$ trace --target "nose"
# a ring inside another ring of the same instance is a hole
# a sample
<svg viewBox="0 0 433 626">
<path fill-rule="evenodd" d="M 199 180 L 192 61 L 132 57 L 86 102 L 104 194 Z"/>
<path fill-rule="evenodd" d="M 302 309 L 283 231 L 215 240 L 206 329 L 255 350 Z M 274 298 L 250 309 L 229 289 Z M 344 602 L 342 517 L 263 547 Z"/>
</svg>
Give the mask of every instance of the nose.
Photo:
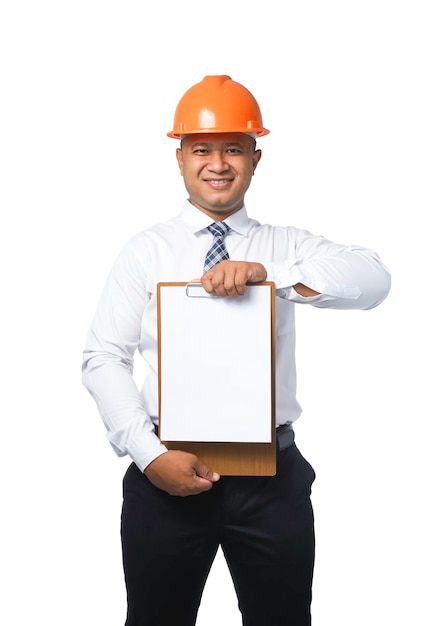
<svg viewBox="0 0 433 626">
<path fill-rule="evenodd" d="M 209 171 L 216 173 L 220 173 L 228 169 L 229 167 L 224 158 L 224 152 L 215 150 L 211 153 L 208 166 Z"/>
</svg>

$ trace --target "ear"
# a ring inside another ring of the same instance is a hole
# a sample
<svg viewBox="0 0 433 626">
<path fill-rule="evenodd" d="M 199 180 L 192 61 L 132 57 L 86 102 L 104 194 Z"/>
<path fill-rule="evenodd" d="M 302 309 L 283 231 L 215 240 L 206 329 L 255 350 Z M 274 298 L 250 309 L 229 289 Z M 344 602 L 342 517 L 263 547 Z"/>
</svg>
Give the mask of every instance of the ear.
<svg viewBox="0 0 433 626">
<path fill-rule="evenodd" d="M 262 155 L 262 151 L 259 149 L 257 150 L 255 150 L 253 154 L 253 176 L 255 171 L 255 170 L 260 160 Z"/>
<path fill-rule="evenodd" d="M 176 156 L 178 163 L 180 171 L 181 176 L 183 176 L 183 159 L 182 150 L 181 148 L 177 148 L 176 151 Z"/>
</svg>

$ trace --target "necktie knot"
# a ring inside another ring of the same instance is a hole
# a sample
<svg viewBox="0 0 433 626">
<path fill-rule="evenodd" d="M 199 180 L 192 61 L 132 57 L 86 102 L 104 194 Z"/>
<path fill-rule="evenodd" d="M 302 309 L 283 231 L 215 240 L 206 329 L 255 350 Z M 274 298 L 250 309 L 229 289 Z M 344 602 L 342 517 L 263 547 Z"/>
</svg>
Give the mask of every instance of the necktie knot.
<svg viewBox="0 0 433 626">
<path fill-rule="evenodd" d="M 214 237 L 211 247 L 208 251 L 206 257 L 204 267 L 205 272 L 215 265 L 224 260 L 230 259 L 228 253 L 225 247 L 224 238 L 230 228 L 225 222 L 215 222 L 207 228 Z"/>
<path fill-rule="evenodd" d="M 230 227 L 224 222 L 214 222 L 214 223 L 208 226 L 208 229 L 214 237 L 220 237 L 224 238 L 228 231 Z"/>
</svg>

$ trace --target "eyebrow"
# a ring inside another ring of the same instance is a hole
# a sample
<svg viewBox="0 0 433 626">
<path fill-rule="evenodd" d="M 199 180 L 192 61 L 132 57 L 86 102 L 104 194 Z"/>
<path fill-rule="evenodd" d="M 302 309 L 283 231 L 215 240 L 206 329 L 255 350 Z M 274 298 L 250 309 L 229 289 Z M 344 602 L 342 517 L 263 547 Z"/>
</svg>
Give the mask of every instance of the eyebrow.
<svg viewBox="0 0 433 626">
<path fill-rule="evenodd" d="M 214 147 L 215 144 L 209 142 L 203 141 L 198 141 L 191 145 L 191 149 L 193 149 L 197 147 L 198 146 L 204 146 L 210 148 Z M 228 148 L 226 147 L 233 146 L 243 148 L 244 144 L 240 142 L 236 141 L 232 141 L 234 142 L 226 142 L 221 146 L 224 148 Z"/>
</svg>

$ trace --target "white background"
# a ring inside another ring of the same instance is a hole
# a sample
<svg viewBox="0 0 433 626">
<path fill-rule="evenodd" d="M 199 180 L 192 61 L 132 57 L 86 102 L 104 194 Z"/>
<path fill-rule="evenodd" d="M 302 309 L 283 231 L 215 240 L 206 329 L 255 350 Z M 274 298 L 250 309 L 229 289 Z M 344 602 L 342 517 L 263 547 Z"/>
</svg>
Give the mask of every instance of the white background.
<svg viewBox="0 0 433 626">
<path fill-rule="evenodd" d="M 95 406 L 80 381 L 81 352 L 100 291 L 120 247 L 135 232 L 178 213 L 186 193 L 173 156 L 177 142 L 166 137 L 179 97 L 206 74 L 226 73 L 249 88 L 259 101 L 270 135 L 259 141 L 264 153 L 246 200 L 249 213 L 264 223 L 294 224 L 343 243 L 359 243 L 376 249 L 393 274 L 392 292 L 383 305 L 369 312 L 336 312 L 297 307 L 299 399 L 305 410 L 296 428 L 298 446 L 318 472 L 313 494 L 318 538 L 313 607 L 314 626 L 432 625 L 431 596 L 432 520 L 431 493 L 431 245 L 433 112 L 431 2 L 371 0 L 236 1 L 228 3 L 75 0 L 3 1 L 0 8 L 1 346 L 1 544 L 2 596 L 0 622 L 9 626 L 38 623 L 50 626 L 118 626 L 124 623 L 125 605 L 119 535 L 122 477 L 129 461 L 114 457 Z M 224 562 L 218 556 L 206 588 L 198 621 L 199 626 L 242 624 Z"/>
</svg>

